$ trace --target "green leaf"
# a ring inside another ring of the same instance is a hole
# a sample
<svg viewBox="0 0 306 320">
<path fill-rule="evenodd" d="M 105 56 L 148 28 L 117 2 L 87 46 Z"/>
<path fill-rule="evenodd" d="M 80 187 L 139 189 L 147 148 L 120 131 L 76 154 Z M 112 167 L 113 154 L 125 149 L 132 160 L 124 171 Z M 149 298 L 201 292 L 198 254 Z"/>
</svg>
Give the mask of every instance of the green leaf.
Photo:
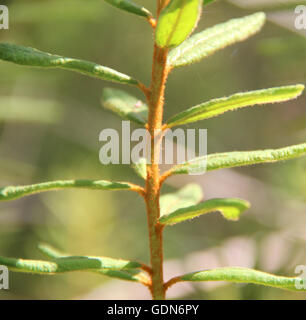
<svg viewBox="0 0 306 320">
<path fill-rule="evenodd" d="M 147 9 L 142 6 L 140 6 L 129 0 L 104 0 L 108 3 L 113 6 L 125 11 L 144 17 L 149 18 L 153 17 L 152 16 L 152 15 Z"/>
<path fill-rule="evenodd" d="M 58 55 L 55 55 L 40 51 L 36 49 L 8 43 L 0 43 L 0 60 L 3 60 L 21 65 L 48 68 L 60 68 L 75 71 L 90 76 L 109 81 L 134 85 L 138 85 L 138 81 L 128 76 L 106 67 L 99 65 L 95 63 L 77 59 L 63 57 Z"/>
<path fill-rule="evenodd" d="M 223 114 L 224 112 L 231 111 L 241 108 L 250 106 L 259 105 L 270 103 L 282 102 L 297 98 L 304 91 L 304 85 L 298 85 L 279 87 L 235 94 L 231 96 L 212 100 L 193 107 L 174 116 L 168 122 L 168 127 L 171 127 L 194 122 L 214 117 Z"/>
<path fill-rule="evenodd" d="M 114 182 L 102 180 L 65 180 L 61 181 L 56 181 L 46 182 L 37 184 L 22 186 L 12 186 L 0 188 L 0 201 L 5 201 L 17 199 L 26 196 L 35 194 L 41 192 L 49 191 L 54 190 L 74 188 L 80 188 L 96 190 L 133 190 L 134 186 L 133 184 L 122 182 Z"/>
<path fill-rule="evenodd" d="M 188 184 L 183 188 L 174 193 L 167 194 L 160 196 L 160 211 L 161 217 L 182 208 L 185 208 L 199 203 L 203 198 L 203 194 L 202 189 L 199 185 L 195 184 Z"/>
<path fill-rule="evenodd" d="M 0 255 L 0 264 L 7 266 L 10 270 L 18 272 L 32 273 L 39 274 L 51 274 L 68 272 L 73 271 L 100 271 L 100 269 L 104 269 L 119 270 L 140 268 L 142 267 L 141 263 L 128 261 L 126 260 L 114 259 L 106 257 L 82 256 L 73 256 L 57 258 L 51 261 L 33 260 L 29 260 L 1 257 Z"/>
<path fill-rule="evenodd" d="M 203 0 L 203 5 L 207 5 L 215 1 L 216 0 Z"/>
<path fill-rule="evenodd" d="M 220 50 L 237 42 L 243 41 L 256 33 L 261 29 L 265 21 L 265 14 L 260 12 L 246 17 L 231 20 L 225 23 L 220 24 L 194 35 L 184 42 L 178 47 L 171 51 L 168 58 L 168 63 L 170 67 L 179 67 L 191 64 L 196 62 L 211 55 L 217 51 Z"/>
<path fill-rule="evenodd" d="M 274 275 L 267 273 L 251 269 L 246 268 L 234 267 L 229 267 L 225 268 L 221 268 L 190 273 L 179 277 L 179 281 L 227 281 L 237 283 L 249 283 L 283 289 L 298 291 L 306 291 L 306 289 L 298 289 L 298 286 L 301 286 L 306 279 L 303 279 L 299 277 L 286 277 Z"/>
<path fill-rule="evenodd" d="M 122 280 L 133 281 L 138 282 L 149 283 L 149 279 L 147 275 L 143 272 L 140 270 L 135 269 L 127 270 L 122 270 L 104 269 L 101 269 L 97 270 L 88 270 L 90 271 L 104 275 Z M 69 254 L 63 253 L 58 250 L 47 244 L 39 244 L 38 249 L 47 257 L 53 259 L 57 259 L 65 257 L 72 256 Z"/>
<path fill-rule="evenodd" d="M 273 149 L 253 151 L 218 153 L 209 155 L 206 157 L 199 157 L 192 160 L 179 165 L 174 166 L 170 171 L 170 175 L 181 174 L 187 174 L 190 172 L 198 172 L 209 171 L 226 168 L 238 167 L 258 164 L 265 163 L 271 163 L 279 161 L 293 159 L 301 156 L 306 155 L 306 143 L 301 144 L 278 149 Z"/>
<path fill-rule="evenodd" d="M 130 95 L 123 91 L 111 88 L 107 88 L 103 90 L 101 102 L 104 107 L 105 108 L 117 114 L 124 119 L 130 120 L 135 122 L 139 124 L 144 124 L 147 122 L 148 112 L 148 106 L 144 103 L 136 98 Z"/>
<path fill-rule="evenodd" d="M 140 158 L 137 163 L 132 166 L 135 171 L 138 175 L 139 176 L 145 180 L 147 179 L 147 169 L 146 171 L 147 162 L 146 158 Z"/>
<path fill-rule="evenodd" d="M 201 14 L 202 6 L 202 0 L 171 0 L 167 7 L 163 10 L 158 20 L 156 31 L 156 42 L 159 47 L 164 48 L 170 48 L 175 47 L 182 43 L 192 32 L 196 26 Z"/>
<path fill-rule="evenodd" d="M 160 223 L 164 225 L 171 225 L 191 219 L 192 219 L 201 215 L 206 214 L 211 212 L 220 211 L 226 219 L 234 221 L 238 220 L 242 212 L 248 209 L 250 205 L 247 201 L 239 199 L 233 199 L 227 198 L 221 199 L 211 199 L 197 205 L 179 209 L 169 214 L 163 215 L 159 220 Z"/>
</svg>

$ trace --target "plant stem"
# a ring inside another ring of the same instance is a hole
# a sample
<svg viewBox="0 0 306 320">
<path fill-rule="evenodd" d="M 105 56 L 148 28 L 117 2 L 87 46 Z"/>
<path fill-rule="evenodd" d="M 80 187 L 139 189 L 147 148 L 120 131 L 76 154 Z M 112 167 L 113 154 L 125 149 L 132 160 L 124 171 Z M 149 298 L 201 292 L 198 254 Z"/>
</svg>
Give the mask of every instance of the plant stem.
<svg viewBox="0 0 306 320">
<path fill-rule="evenodd" d="M 160 153 L 160 146 L 162 137 L 161 133 L 163 113 L 165 84 L 168 75 L 167 62 L 167 58 L 168 50 L 159 48 L 155 44 L 154 51 L 152 74 L 152 78 L 148 100 L 149 106 L 148 129 L 150 134 L 151 144 L 151 162 L 147 166 L 146 199 L 150 244 L 150 249 L 152 273 L 152 281 L 151 292 L 154 300 L 161 300 L 165 299 L 165 294 L 163 274 L 163 226 L 158 223 L 160 212 L 159 202 L 160 192 L 160 175 L 158 162 Z"/>
</svg>

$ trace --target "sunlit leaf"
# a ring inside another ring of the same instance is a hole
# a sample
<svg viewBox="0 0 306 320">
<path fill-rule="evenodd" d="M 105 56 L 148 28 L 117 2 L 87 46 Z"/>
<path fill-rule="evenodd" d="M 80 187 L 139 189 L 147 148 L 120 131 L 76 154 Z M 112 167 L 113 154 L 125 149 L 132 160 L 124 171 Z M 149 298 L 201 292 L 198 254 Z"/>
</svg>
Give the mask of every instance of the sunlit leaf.
<svg viewBox="0 0 306 320">
<path fill-rule="evenodd" d="M 135 3 L 129 0 L 104 0 L 108 3 L 113 6 L 125 11 L 144 17 L 148 18 L 152 17 L 152 15 L 147 9 L 142 6 L 138 5 Z"/>
<path fill-rule="evenodd" d="M 31 195 L 42 192 L 54 190 L 74 188 L 80 188 L 96 190 L 134 190 L 135 186 L 129 183 L 121 182 L 114 182 L 102 180 L 65 180 L 61 181 L 54 181 L 35 184 L 23 186 L 11 186 L 0 188 L 0 201 L 5 201 L 17 199 L 26 196 Z"/>
<path fill-rule="evenodd" d="M 169 48 L 177 46 L 180 44 L 189 36 L 196 26 L 198 21 L 201 14 L 202 6 L 202 0 L 171 0 L 167 7 L 163 10 L 159 18 L 156 31 L 156 42 L 159 47 L 165 48 Z"/>
<path fill-rule="evenodd" d="M 107 109 L 119 115 L 121 118 L 133 121 L 139 124 L 145 124 L 147 120 L 148 114 L 148 109 L 147 105 L 138 99 L 130 95 L 123 91 L 111 88 L 107 88 L 103 90 L 101 103 Z"/>
<path fill-rule="evenodd" d="M 188 184 L 183 188 L 174 193 L 167 194 L 160 196 L 160 213 L 161 217 L 177 210 L 183 208 L 198 204 L 203 198 L 203 194 L 202 189 L 199 185 L 195 184 Z"/>
<path fill-rule="evenodd" d="M 0 263 L 8 267 L 13 271 L 30 273 L 43 274 L 50 274 L 67 272 L 74 271 L 88 271 L 93 270 L 98 271 L 101 269 L 106 269 L 119 270 L 140 268 L 142 265 L 136 262 L 129 261 L 102 257 L 78 256 L 73 256 L 69 257 L 64 257 L 55 259 L 51 261 L 33 260 L 29 260 L 12 258 L 0 257 Z"/>
<path fill-rule="evenodd" d="M 43 52 L 33 48 L 7 43 L 0 43 L 0 60 L 11 62 L 21 65 L 48 68 L 60 68 L 75 71 L 90 76 L 109 81 L 134 85 L 138 85 L 138 81 L 128 76 L 106 67 L 99 65 L 95 63 L 82 60 L 64 57 Z"/>
<path fill-rule="evenodd" d="M 145 180 L 146 180 L 147 176 L 146 165 L 147 167 L 147 162 L 146 158 L 140 158 L 137 163 L 133 164 L 133 168 L 138 175 L 139 176 Z"/>
<path fill-rule="evenodd" d="M 227 268 L 222 268 L 190 273 L 179 277 L 179 281 L 226 281 L 238 283 L 248 283 L 283 289 L 298 291 L 306 291 L 305 287 L 303 287 L 303 282 L 306 280 L 301 277 L 287 277 L 279 276 L 255 270 L 246 268 L 234 267 L 229 267 Z"/>
<path fill-rule="evenodd" d="M 145 284 L 149 283 L 150 280 L 148 276 L 142 271 L 138 269 L 126 269 L 122 270 L 106 269 L 101 269 L 97 270 L 87 270 L 89 271 L 97 273 L 114 278 L 118 278 L 117 279 L 130 281 L 141 282 Z M 72 256 L 69 254 L 63 253 L 51 246 L 47 244 L 46 244 L 41 243 L 38 247 L 41 252 L 47 257 L 51 259 L 57 259 Z M 135 264 L 138 265 L 138 263 Z"/>
<path fill-rule="evenodd" d="M 170 175 L 179 174 L 187 174 L 190 172 L 196 171 L 200 172 L 204 170 L 203 163 L 207 164 L 206 165 L 206 171 L 210 171 L 219 169 L 237 167 L 259 164 L 264 163 L 271 163 L 279 161 L 293 159 L 301 156 L 306 155 L 306 143 L 302 144 L 296 145 L 278 149 L 273 149 L 253 151 L 218 153 L 209 155 L 206 157 L 202 157 L 196 158 L 191 161 L 181 164 L 175 166 L 169 171 Z"/>
<path fill-rule="evenodd" d="M 214 117 L 223 114 L 224 112 L 231 111 L 241 108 L 251 106 L 271 103 L 282 102 L 297 98 L 304 90 L 304 85 L 295 85 L 291 86 L 287 86 L 240 93 L 235 94 L 231 96 L 212 100 L 196 106 L 184 111 L 169 119 L 168 123 L 168 127 L 171 127 L 198 121 Z"/>
<path fill-rule="evenodd" d="M 226 219 L 235 221 L 238 220 L 242 212 L 248 209 L 250 205 L 247 201 L 239 199 L 235 199 L 225 198 L 224 199 L 220 198 L 221 199 L 211 199 L 197 205 L 179 209 L 169 214 L 163 215 L 159 220 L 160 223 L 164 225 L 171 225 L 188 220 L 192 219 L 201 215 L 217 211 L 221 212 Z"/>
<path fill-rule="evenodd" d="M 211 55 L 217 51 L 222 49 L 237 42 L 243 41 L 258 32 L 262 27 L 265 21 L 265 13 L 257 13 L 246 17 L 231 20 L 225 23 L 220 24 L 194 35 L 185 41 L 178 47 L 171 51 L 168 58 L 168 64 L 172 67 L 179 67 L 191 64 Z"/>
</svg>

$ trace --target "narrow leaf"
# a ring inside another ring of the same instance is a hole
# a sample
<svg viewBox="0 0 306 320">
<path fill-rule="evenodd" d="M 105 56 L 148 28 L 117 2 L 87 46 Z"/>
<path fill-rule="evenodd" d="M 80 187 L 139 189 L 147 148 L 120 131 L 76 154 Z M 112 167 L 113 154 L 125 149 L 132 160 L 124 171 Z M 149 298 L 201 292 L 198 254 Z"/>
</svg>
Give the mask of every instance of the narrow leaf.
<svg viewBox="0 0 306 320">
<path fill-rule="evenodd" d="M 137 269 L 113 270 L 114 269 L 99 269 L 98 271 L 94 270 L 88 270 L 90 271 L 121 280 L 140 282 L 144 284 L 146 284 L 150 282 L 150 280 L 146 274 L 142 271 Z M 47 257 L 53 259 L 57 259 L 70 256 L 69 254 L 63 253 L 58 250 L 47 244 L 39 244 L 38 249 Z"/>
<path fill-rule="evenodd" d="M 243 41 L 256 33 L 261 29 L 265 21 L 265 14 L 260 12 L 252 15 L 237 19 L 234 19 L 205 30 L 191 37 L 176 48 L 171 51 L 168 58 L 168 64 L 172 67 L 179 67 L 191 64 L 196 62 L 211 55 L 217 51 L 220 50 L 237 42 Z"/>
<path fill-rule="evenodd" d="M 152 15 L 147 9 L 142 6 L 140 6 L 137 4 L 129 0 L 104 0 L 108 3 L 113 6 L 125 11 L 144 17 L 149 18 L 153 17 L 152 16 Z"/>
<path fill-rule="evenodd" d="M 41 192 L 63 189 L 74 188 L 82 188 L 96 190 L 133 190 L 135 186 L 129 183 L 121 182 L 114 182 L 102 180 L 65 180 L 63 181 L 58 181 L 46 182 L 37 184 L 22 186 L 12 186 L 0 188 L 0 201 L 12 200 L 16 199 Z"/>
<path fill-rule="evenodd" d="M 140 158 L 137 163 L 133 165 L 133 168 L 138 175 L 139 176 L 145 180 L 147 179 L 147 172 L 146 170 L 147 162 L 146 158 Z"/>
<path fill-rule="evenodd" d="M 75 71 L 90 76 L 109 81 L 134 85 L 138 85 L 138 81 L 128 76 L 106 67 L 99 65 L 95 63 L 82 60 L 64 57 L 40 51 L 36 49 L 8 43 L 0 43 L 0 60 L 3 60 L 21 65 L 48 68 L 60 68 Z"/>
<path fill-rule="evenodd" d="M 191 219 L 210 212 L 220 211 L 226 219 L 235 221 L 238 220 L 242 212 L 248 209 L 250 205 L 247 201 L 239 199 L 233 199 L 227 198 L 223 199 L 211 199 L 197 205 L 179 209 L 169 214 L 163 215 L 159 220 L 160 223 L 164 225 L 171 225 Z"/>
<path fill-rule="evenodd" d="M 65 257 L 57 258 L 51 261 L 33 260 L 29 260 L 1 257 L 0 255 L 0 263 L 8 267 L 13 271 L 29 273 L 44 274 L 48 274 L 61 273 L 73 271 L 100 271 L 100 269 L 104 269 L 119 270 L 141 268 L 142 266 L 140 263 L 123 260 L 104 257 L 81 256 L 77 256 Z"/>
<path fill-rule="evenodd" d="M 156 31 L 156 42 L 159 47 L 164 48 L 170 48 L 175 47 L 182 43 L 192 32 L 196 26 L 201 14 L 202 6 L 202 0 L 171 0 L 167 7 L 163 10 L 159 18 Z"/>
<path fill-rule="evenodd" d="M 162 217 L 166 215 L 179 209 L 188 207 L 194 205 L 198 204 L 203 198 L 203 194 L 202 189 L 199 185 L 195 184 L 189 184 L 185 186 L 185 187 L 174 193 L 167 194 L 160 196 L 160 213 Z"/>
<path fill-rule="evenodd" d="M 223 114 L 224 112 L 231 111 L 241 108 L 251 106 L 271 103 L 282 102 L 297 98 L 304 91 L 304 85 L 300 85 L 286 86 L 260 90 L 243 93 L 238 93 L 231 96 L 212 100 L 193 107 L 174 116 L 168 122 L 168 127 L 171 127 L 194 122 L 214 117 Z"/>
<path fill-rule="evenodd" d="M 124 119 L 130 120 L 135 122 L 139 124 L 145 124 L 147 120 L 148 114 L 148 106 L 143 102 L 121 90 L 107 88 L 103 90 L 101 102 L 104 107 L 105 108 L 117 114 Z"/>
<path fill-rule="evenodd" d="M 170 171 L 170 175 L 175 174 L 187 174 L 190 172 L 201 172 L 205 169 L 203 166 L 203 162 L 206 166 L 206 171 L 210 171 L 219 169 L 237 167 L 259 164 L 264 163 L 271 163 L 279 161 L 293 159 L 301 156 L 306 155 L 306 143 L 303 144 L 295 145 L 279 149 L 273 149 L 253 151 L 236 152 L 222 153 L 211 154 L 206 157 L 200 157 L 196 158 L 191 161 L 178 165 L 174 166 Z"/>
<path fill-rule="evenodd" d="M 298 277 L 287 277 L 279 276 L 255 270 L 246 268 L 234 267 L 229 267 L 227 268 L 222 268 L 197 272 L 190 273 L 179 277 L 180 281 L 227 281 L 237 283 L 248 283 L 272 287 L 283 289 L 298 291 L 306 291 L 305 287 L 303 288 L 303 283 L 306 279 Z"/>
</svg>

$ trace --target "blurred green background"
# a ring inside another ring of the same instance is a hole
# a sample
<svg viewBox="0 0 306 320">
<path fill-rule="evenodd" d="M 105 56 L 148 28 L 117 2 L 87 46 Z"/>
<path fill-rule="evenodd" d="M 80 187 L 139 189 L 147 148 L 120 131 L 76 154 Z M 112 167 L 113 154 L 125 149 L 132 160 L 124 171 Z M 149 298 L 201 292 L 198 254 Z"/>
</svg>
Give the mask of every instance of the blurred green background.
<svg viewBox="0 0 306 320">
<path fill-rule="evenodd" d="M 66 71 L 33 69 L 0 62 L 0 186 L 24 184 L 60 179 L 86 178 L 122 180 L 143 183 L 127 165 L 102 166 L 99 161 L 99 132 L 106 127 L 121 130 L 121 120 L 101 109 L 100 101 L 101 89 L 108 86 L 121 87 Z M 162 191 L 167 192 L 190 181 L 198 181 L 203 187 L 205 197 L 234 196 L 251 200 L 252 207 L 237 224 L 229 222 L 214 214 L 167 229 L 165 233 L 165 278 L 187 272 L 221 266 L 244 266 L 293 277 L 296 265 L 306 265 L 306 160 L 302 158 L 285 163 L 214 172 L 201 177 L 182 177 L 170 180 Z M 140 196 L 123 192 L 116 193 L 80 190 L 47 193 L 0 205 L 0 255 L 37 259 L 42 258 L 36 247 L 39 242 L 49 243 L 67 252 L 78 254 L 100 255 L 148 261 L 148 239 L 145 207 Z M 100 0 L 12 0 L 0 2 L 10 8 L 10 30 L 0 30 L 0 40 L 38 48 L 53 53 L 97 62 L 133 76 L 148 84 L 150 78 L 152 51 L 152 35 L 149 25 L 142 19 L 117 10 Z M 231 47 L 197 64 L 173 72 L 168 82 L 165 118 L 193 105 L 210 99 L 248 90 L 306 82 L 306 42 L 304 36 L 268 21 L 262 32 L 247 41 Z M 208 152 L 275 148 L 304 142 L 306 137 L 306 94 L 299 99 L 278 105 L 272 105 L 228 113 L 223 116 L 187 127 L 208 129 Z M 123 282 L 88 273 L 75 273 L 56 276 L 38 276 L 10 273 L 10 290 L 0 290 L 0 299 L 146 299 L 150 296 L 140 285 Z M 254 286 L 214 283 L 210 284 L 181 284 L 169 289 L 169 299 L 306 299 L 306 294 Z M 206 7 L 197 31 L 232 18 L 255 12 L 221 0 Z M 155 10 L 155 0 L 147 0 L 142 3 L 151 10 Z M 142 97 L 134 88 L 126 88 L 131 93 Z"/>
</svg>

